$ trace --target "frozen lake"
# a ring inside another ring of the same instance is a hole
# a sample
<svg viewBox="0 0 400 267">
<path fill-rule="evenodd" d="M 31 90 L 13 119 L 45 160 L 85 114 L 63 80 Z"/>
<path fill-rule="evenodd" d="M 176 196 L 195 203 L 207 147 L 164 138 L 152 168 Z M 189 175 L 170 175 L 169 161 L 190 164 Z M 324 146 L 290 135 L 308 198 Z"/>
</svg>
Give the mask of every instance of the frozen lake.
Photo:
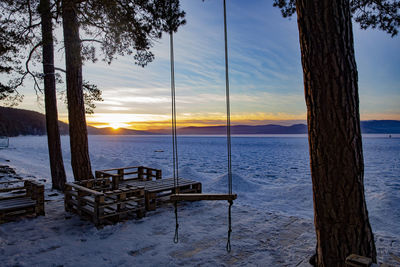
<svg viewBox="0 0 400 267">
<path fill-rule="evenodd" d="M 303 135 L 269 136 L 233 136 L 232 141 L 233 189 L 241 195 L 239 201 L 253 205 L 259 205 L 268 210 L 278 211 L 290 215 L 313 217 L 312 202 L 312 188 L 310 175 L 308 145 L 307 137 Z M 390 138 L 386 135 L 367 135 L 363 140 L 366 196 L 372 224 L 379 228 L 384 225 L 393 223 L 391 229 L 398 233 L 400 225 L 400 138 Z M 108 168 L 140 164 L 163 169 L 163 177 L 172 176 L 172 165 L 171 136 L 90 136 L 90 147 L 92 163 L 95 169 Z M 201 180 L 204 184 L 204 191 L 217 190 L 221 192 L 226 192 L 226 171 L 227 167 L 226 140 L 223 136 L 180 136 L 178 142 L 180 176 Z M 251 194 L 245 195 L 248 190 Z"/>
<path fill-rule="evenodd" d="M 309 164 L 308 143 L 306 136 L 234 136 L 232 140 L 233 189 L 239 196 L 234 205 L 233 252 L 229 257 L 224 252 L 226 205 L 216 204 L 190 203 L 181 207 L 182 235 L 190 238 L 175 247 L 171 243 L 173 232 L 173 213 L 170 206 L 165 207 L 164 214 L 161 208 L 144 219 L 106 227 L 95 231 L 89 223 L 82 224 L 75 214 L 72 219 L 59 221 L 65 216 L 61 197 L 47 197 L 46 217 L 33 220 L 26 220 L 17 224 L 10 223 L 5 225 L 4 232 L 0 231 L 0 259 L 8 258 L 7 264 L 26 265 L 25 257 L 36 253 L 33 249 L 18 255 L 19 242 L 20 237 L 5 234 L 9 231 L 21 231 L 22 227 L 34 228 L 39 225 L 53 229 L 52 224 L 61 224 L 60 229 L 66 228 L 69 236 L 65 235 L 62 242 L 48 230 L 46 238 L 40 235 L 29 244 L 42 246 L 44 261 L 39 257 L 31 259 L 34 263 L 47 265 L 58 264 L 72 265 L 79 261 L 71 249 L 79 235 L 105 249 L 108 245 L 102 241 L 104 236 L 123 247 L 110 253 L 113 257 L 123 257 L 118 261 L 107 258 L 107 265 L 132 265 L 132 252 L 135 256 L 133 263 L 142 263 L 155 266 L 159 265 L 194 264 L 241 265 L 250 263 L 256 265 L 267 262 L 282 265 L 308 266 L 307 259 L 313 252 L 315 245 L 312 222 L 313 218 L 312 189 Z M 379 259 L 392 262 L 390 254 L 400 255 L 400 136 L 378 136 L 364 136 L 363 143 L 364 151 L 366 196 L 369 215 L 377 243 Z M 170 136 L 89 136 L 91 162 L 93 170 L 127 166 L 148 166 L 162 169 L 164 177 L 172 177 L 172 148 Z M 227 175 L 226 138 L 219 136 L 179 136 L 178 141 L 180 177 L 202 181 L 204 192 L 227 192 Z M 10 139 L 10 148 L 0 150 L 0 161 L 11 160 L 7 164 L 13 167 L 24 177 L 31 176 L 46 182 L 47 194 L 51 193 L 50 175 L 47 151 L 46 137 L 27 136 Z M 70 162 L 68 136 L 62 136 L 62 142 L 65 165 L 69 182 L 73 180 Z M 89 247 L 84 254 L 98 255 L 99 251 Z M 141 236 L 140 242 L 128 238 L 133 232 Z M 149 236 L 159 235 L 157 240 L 148 240 Z M 64 259 L 57 259 L 62 252 L 66 255 Z M 166 220 L 169 226 L 159 227 Z M 46 250 L 47 245 L 56 249 Z M 102 264 L 101 260 L 92 264 Z"/>
</svg>

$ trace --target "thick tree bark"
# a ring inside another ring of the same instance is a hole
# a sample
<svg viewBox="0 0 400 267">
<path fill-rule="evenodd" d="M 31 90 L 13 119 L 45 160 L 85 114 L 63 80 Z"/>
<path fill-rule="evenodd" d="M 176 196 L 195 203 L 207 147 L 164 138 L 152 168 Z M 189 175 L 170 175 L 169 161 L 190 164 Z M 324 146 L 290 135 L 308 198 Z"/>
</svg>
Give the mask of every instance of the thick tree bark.
<svg viewBox="0 0 400 267">
<path fill-rule="evenodd" d="M 93 177 L 88 149 L 88 144 L 87 131 L 83 93 L 82 82 L 82 68 L 81 47 L 79 33 L 79 25 L 76 12 L 79 7 L 75 0 L 62 0 L 62 7 L 63 29 L 65 50 L 66 72 L 67 90 L 68 110 L 71 158 L 71 163 L 75 180 L 91 179 Z"/>
<path fill-rule="evenodd" d="M 46 121 L 46 125 L 51 174 L 52 180 L 52 187 L 59 190 L 63 190 L 66 181 L 66 177 L 63 160 L 58 122 L 58 117 L 56 93 L 56 87 L 54 69 L 54 56 L 53 33 L 53 26 L 49 0 L 41 0 L 39 10 L 41 15 L 41 19 L 43 60 L 44 83 L 45 101 Z"/>
<path fill-rule="evenodd" d="M 363 179 L 364 169 L 359 111 L 358 78 L 354 52 L 352 25 L 349 4 L 349 0 L 297 0 L 296 4 L 306 100 L 311 168 L 313 186 L 314 218 L 317 240 L 317 266 L 345 266 L 345 257 L 353 253 L 370 257 L 376 261 L 376 251 L 365 200 Z"/>
</svg>

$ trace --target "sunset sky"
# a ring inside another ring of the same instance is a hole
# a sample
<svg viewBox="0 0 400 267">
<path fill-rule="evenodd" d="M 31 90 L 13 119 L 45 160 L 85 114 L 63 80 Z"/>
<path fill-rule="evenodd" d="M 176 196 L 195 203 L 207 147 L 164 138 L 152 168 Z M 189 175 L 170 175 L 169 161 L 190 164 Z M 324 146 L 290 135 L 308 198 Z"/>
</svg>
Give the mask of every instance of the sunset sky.
<svg viewBox="0 0 400 267">
<path fill-rule="evenodd" d="M 272 7 L 272 1 L 255 1 L 229 0 L 227 3 L 232 123 L 237 124 L 264 124 L 276 122 L 289 124 L 307 119 L 303 88 L 297 24 L 295 17 L 290 20 L 282 18 L 279 9 Z M 223 17 L 222 1 L 181 0 L 182 7 L 186 12 L 187 24 L 181 28 L 175 36 L 175 59 L 177 110 L 178 126 L 197 125 L 217 125 L 225 123 L 225 95 Z M 164 35 L 163 39 L 154 44 L 153 51 L 157 59 L 145 68 L 135 66 L 131 57 L 120 57 L 109 66 L 100 60 L 96 64 L 84 63 L 84 79 L 96 84 L 103 92 L 104 102 L 97 103 L 95 114 L 87 117 L 88 124 L 95 126 L 109 126 L 142 129 L 169 127 L 171 103 L 170 90 L 169 35 Z M 358 23 L 354 25 L 356 57 L 359 75 L 360 111 L 362 120 L 379 119 L 400 119 L 400 37 L 393 38 L 378 30 L 360 31 Z M 44 106 L 37 103 L 31 84 L 26 83 L 26 87 L 22 92 L 26 98 L 18 107 L 44 112 Z M 59 110 L 60 119 L 67 120 L 67 112 L 64 104 L 60 103 Z M 60 53 L 56 56 L 60 67 L 64 68 L 64 54 Z"/>
</svg>

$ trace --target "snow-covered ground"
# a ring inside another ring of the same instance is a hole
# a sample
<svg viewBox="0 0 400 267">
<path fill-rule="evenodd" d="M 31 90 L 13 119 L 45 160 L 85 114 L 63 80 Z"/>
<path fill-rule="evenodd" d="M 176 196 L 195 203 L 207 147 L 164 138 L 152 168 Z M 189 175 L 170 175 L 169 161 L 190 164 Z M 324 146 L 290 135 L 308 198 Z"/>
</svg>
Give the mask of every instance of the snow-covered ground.
<svg viewBox="0 0 400 267">
<path fill-rule="evenodd" d="M 309 165 L 307 138 L 303 136 L 290 137 L 284 136 L 234 137 L 232 141 L 233 163 L 233 189 L 239 195 L 232 212 L 233 219 L 232 250 L 230 254 L 225 251 L 227 231 L 227 202 L 206 202 L 184 203 L 179 205 L 180 243 L 173 244 L 175 221 L 172 205 L 167 204 L 153 212 L 148 212 L 144 219 L 132 220 L 97 229 L 92 224 L 64 211 L 63 196 L 52 191 L 47 149 L 46 137 L 11 137 L 9 149 L 0 149 L 0 165 L 8 165 L 14 168 L 20 176 L 36 179 L 46 184 L 46 216 L 21 220 L 0 225 L 0 266 L 135 266 L 140 264 L 147 266 L 203 265 L 208 266 L 309 266 L 308 260 L 315 250 L 315 237 L 313 225 L 312 192 Z M 366 195 L 369 214 L 375 236 L 379 260 L 400 266 L 392 255 L 400 257 L 400 138 L 371 137 L 364 138 L 365 172 Z M 172 175 L 171 140 L 170 136 L 89 136 L 90 152 L 93 170 L 127 166 L 143 165 L 162 169 L 164 178 Z M 182 137 L 178 140 L 180 176 L 203 182 L 203 192 L 227 192 L 226 167 L 226 145 L 224 137 Z M 62 137 L 64 159 L 68 180 L 72 182 L 68 137 Z"/>
</svg>

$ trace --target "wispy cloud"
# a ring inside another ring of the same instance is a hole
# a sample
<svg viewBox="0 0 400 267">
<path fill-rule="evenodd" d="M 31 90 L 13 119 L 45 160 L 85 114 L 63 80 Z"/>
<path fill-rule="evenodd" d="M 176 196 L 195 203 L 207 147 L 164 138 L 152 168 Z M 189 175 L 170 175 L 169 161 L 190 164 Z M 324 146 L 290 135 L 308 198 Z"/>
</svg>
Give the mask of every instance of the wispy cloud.
<svg viewBox="0 0 400 267">
<path fill-rule="evenodd" d="M 282 119 L 304 119 L 306 113 L 298 37 L 298 31 L 295 18 L 290 20 L 282 18 L 279 9 L 272 7 L 271 1 L 256 0 L 252 1 L 233 0 L 228 2 L 228 39 L 232 117 L 239 121 L 264 121 Z M 182 6 L 187 14 L 187 25 L 183 26 L 174 37 L 177 112 L 179 116 L 187 122 L 206 123 L 222 123 L 225 109 L 224 43 L 222 1 L 204 1 L 182 0 Z M 162 125 L 169 120 L 171 106 L 170 87 L 169 35 L 165 34 L 162 40 L 155 43 L 152 50 L 157 59 L 144 68 L 136 66 L 131 56 L 120 57 L 110 65 L 100 61 L 96 63 L 84 63 L 84 79 L 96 84 L 103 92 L 104 101 L 98 103 L 94 116 L 111 113 L 115 121 L 119 115 L 124 122 L 145 125 L 145 120 L 150 120 L 153 126 L 158 123 Z M 400 113 L 400 50 L 400 38 L 391 39 L 388 35 L 378 31 L 361 31 L 354 27 L 357 63 L 359 71 L 360 103 L 362 118 L 394 118 Z M 37 106 L 31 84 L 27 83 L 23 92 L 26 96 L 26 101 L 20 107 L 44 112 L 43 106 Z M 59 101 L 61 118 L 65 119 L 67 114 L 65 106 Z M 58 54 L 59 63 L 62 68 L 64 55 Z M 129 119 L 122 114 L 130 114 L 133 118 Z"/>
</svg>

